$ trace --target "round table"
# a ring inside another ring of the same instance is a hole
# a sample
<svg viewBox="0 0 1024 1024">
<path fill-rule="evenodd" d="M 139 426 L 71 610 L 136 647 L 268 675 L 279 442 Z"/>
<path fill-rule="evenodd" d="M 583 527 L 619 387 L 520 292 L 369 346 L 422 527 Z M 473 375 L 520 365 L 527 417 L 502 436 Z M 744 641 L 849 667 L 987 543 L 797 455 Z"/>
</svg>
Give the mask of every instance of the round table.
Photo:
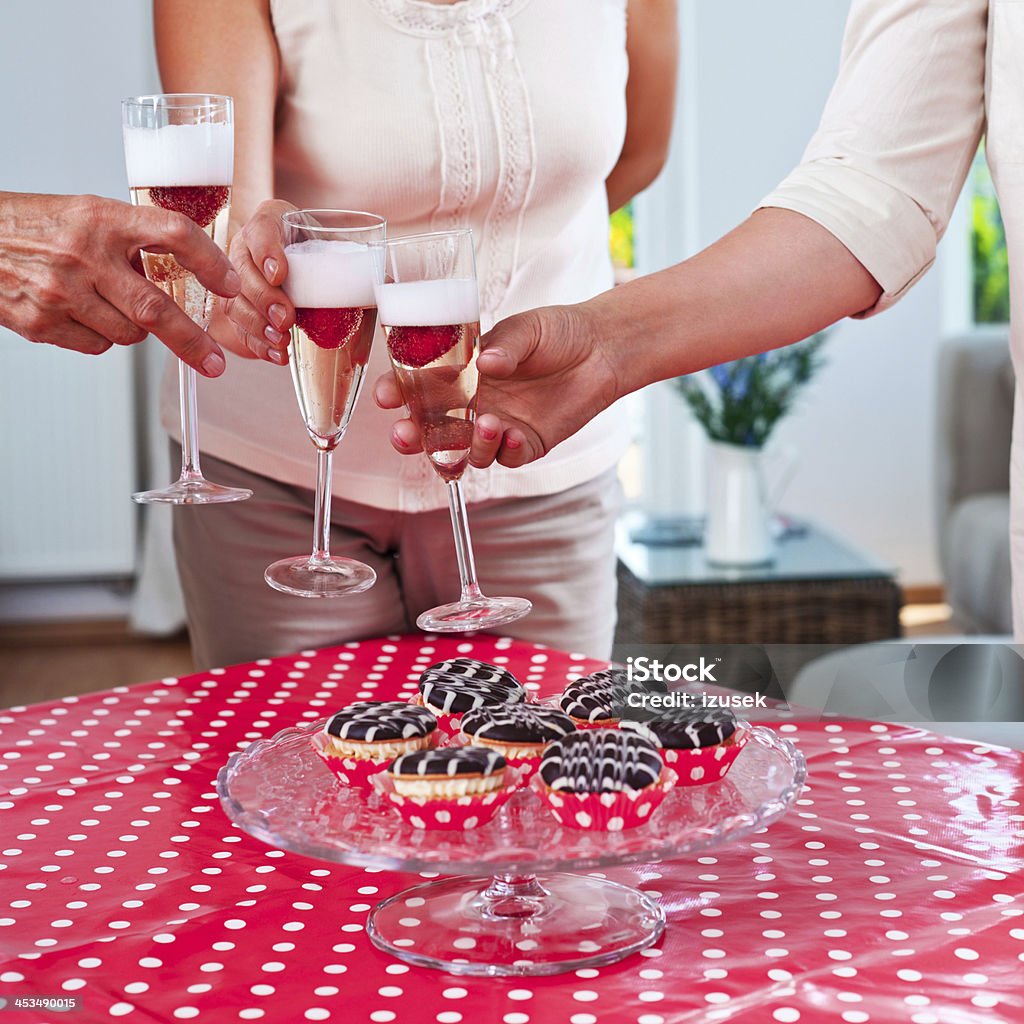
<svg viewBox="0 0 1024 1024">
<path fill-rule="evenodd" d="M 372 947 L 364 931 L 370 906 L 417 881 L 415 876 L 331 865 L 270 848 L 232 826 L 220 809 L 213 782 L 230 752 L 296 723 L 317 720 L 352 699 L 385 699 L 412 692 L 424 666 L 459 653 L 506 665 L 535 691 L 557 693 L 568 679 L 598 666 L 584 657 L 488 636 L 464 640 L 391 637 L 0 712 L 0 996 L 4 1022 L 209 1021 L 483 1024 L 647 1024 L 730 1021 L 776 1024 L 950 1024 L 955 1021 L 1018 1024 L 1024 1016 L 1024 753 L 947 739 L 913 728 L 858 721 L 777 719 L 773 727 L 798 742 L 810 765 L 808 786 L 794 811 L 768 829 L 706 856 L 604 872 L 657 898 L 669 922 L 658 945 L 618 964 L 551 978 L 457 978 L 397 962 Z M 76 998 L 79 1016 L 14 1005 L 33 997 Z"/>
</svg>

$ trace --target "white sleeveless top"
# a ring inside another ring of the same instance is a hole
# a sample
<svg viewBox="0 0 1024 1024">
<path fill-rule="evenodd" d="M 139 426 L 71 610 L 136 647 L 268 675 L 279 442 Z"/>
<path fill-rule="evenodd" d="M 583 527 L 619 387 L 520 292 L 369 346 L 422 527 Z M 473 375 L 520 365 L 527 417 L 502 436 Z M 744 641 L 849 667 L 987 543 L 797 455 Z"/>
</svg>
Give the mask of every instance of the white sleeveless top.
<svg viewBox="0 0 1024 1024">
<path fill-rule="evenodd" d="M 368 210 L 387 217 L 389 236 L 468 225 L 474 231 L 484 331 L 508 315 L 542 305 L 579 302 L 611 287 L 605 180 L 618 159 L 625 133 L 625 0 L 466 0 L 447 6 L 412 0 L 270 0 L 282 66 L 275 146 L 276 195 L 297 205 Z M 229 356 L 228 369 L 218 381 L 200 380 L 201 448 L 210 454 L 288 483 L 312 488 L 315 452 L 305 433 L 287 368 Z M 371 399 L 372 382 L 389 367 L 379 328 L 360 400 L 335 458 L 334 494 L 383 509 L 416 513 L 446 505 L 445 487 L 423 457 L 398 456 L 388 441 L 396 413 L 379 410 Z M 624 410 L 612 407 L 540 462 L 518 470 L 466 471 L 467 500 L 555 493 L 593 478 L 615 464 L 629 443 Z M 175 375 L 167 375 L 162 405 L 163 423 L 175 435 L 179 434 Z"/>
</svg>

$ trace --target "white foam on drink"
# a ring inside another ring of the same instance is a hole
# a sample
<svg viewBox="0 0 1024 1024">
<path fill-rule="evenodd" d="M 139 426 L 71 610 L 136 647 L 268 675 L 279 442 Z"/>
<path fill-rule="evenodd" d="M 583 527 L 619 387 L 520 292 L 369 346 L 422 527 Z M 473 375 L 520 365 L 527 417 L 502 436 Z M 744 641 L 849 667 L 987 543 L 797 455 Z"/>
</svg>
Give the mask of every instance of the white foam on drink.
<svg viewBox="0 0 1024 1024">
<path fill-rule="evenodd" d="M 124 127 L 124 138 L 126 165 L 129 188 L 232 185 L 233 159 L 233 129 L 231 124 L 168 125 L 158 128 Z"/>
<path fill-rule="evenodd" d="M 443 326 L 478 322 L 479 318 L 479 298 L 476 280 L 471 278 L 389 283 L 375 286 L 380 323 L 390 326 Z"/>
<path fill-rule="evenodd" d="M 312 239 L 288 245 L 285 250 L 288 267 L 288 274 L 283 286 L 286 293 L 297 308 L 336 308 L 371 307 L 375 304 L 373 267 L 369 247 L 356 242 L 343 240 Z"/>
</svg>

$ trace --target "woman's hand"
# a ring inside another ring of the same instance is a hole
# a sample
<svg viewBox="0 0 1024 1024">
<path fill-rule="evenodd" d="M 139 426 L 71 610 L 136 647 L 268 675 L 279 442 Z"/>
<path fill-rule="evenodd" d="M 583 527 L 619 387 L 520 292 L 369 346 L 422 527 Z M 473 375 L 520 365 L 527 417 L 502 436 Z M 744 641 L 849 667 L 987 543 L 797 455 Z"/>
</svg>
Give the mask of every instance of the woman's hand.
<svg viewBox="0 0 1024 1024">
<path fill-rule="evenodd" d="M 245 349 L 251 357 L 263 359 L 282 366 L 288 363 L 288 331 L 294 320 L 294 307 L 281 287 L 287 276 L 288 268 L 284 252 L 285 242 L 281 217 L 285 213 L 296 208 L 283 200 L 269 200 L 261 203 L 247 224 L 236 233 L 230 245 L 229 255 L 242 283 L 241 293 L 224 304 L 224 309 Z"/>
</svg>

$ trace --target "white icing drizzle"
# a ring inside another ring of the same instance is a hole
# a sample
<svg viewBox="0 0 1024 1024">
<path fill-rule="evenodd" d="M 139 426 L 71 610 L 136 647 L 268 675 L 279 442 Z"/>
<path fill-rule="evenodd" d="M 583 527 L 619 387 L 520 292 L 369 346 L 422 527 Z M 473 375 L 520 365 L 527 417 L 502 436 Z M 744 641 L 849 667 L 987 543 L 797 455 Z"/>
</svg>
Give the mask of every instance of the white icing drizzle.
<svg viewBox="0 0 1024 1024">
<path fill-rule="evenodd" d="M 575 726 L 570 717 L 557 709 L 536 705 L 518 704 L 504 707 L 482 707 L 466 712 L 461 721 L 462 731 L 468 736 L 500 742 L 514 742 L 541 743 L 555 740 L 575 731 Z"/>
<path fill-rule="evenodd" d="M 351 704 L 339 711 L 329 719 L 324 729 L 325 733 L 339 738 L 369 743 L 426 736 L 437 727 L 436 719 L 426 709 L 400 701 L 380 702 L 363 701 Z"/>
<path fill-rule="evenodd" d="M 695 708 L 691 710 L 681 709 L 640 721 L 622 719 L 619 728 L 630 730 L 648 739 L 657 746 L 670 749 L 687 749 L 707 747 L 721 743 L 736 731 L 736 718 L 728 709 L 709 709 Z"/>
<path fill-rule="evenodd" d="M 467 746 L 429 749 L 405 754 L 396 759 L 388 770 L 391 775 L 414 775 L 420 777 L 451 777 L 474 774 L 489 775 L 505 768 L 506 762 L 503 756 L 496 751 L 482 747 Z"/>
<path fill-rule="evenodd" d="M 662 761 L 656 747 L 640 735 L 613 729 L 594 729 L 574 733 L 549 745 L 544 752 L 539 771 L 544 782 L 550 789 L 584 793 L 640 790 L 657 781 L 662 771 Z"/>
<path fill-rule="evenodd" d="M 518 704 L 526 699 L 526 689 L 505 669 L 469 658 L 457 658 L 434 664 L 425 670 L 420 679 L 419 686 L 424 702 L 444 714 L 459 713 L 486 705 Z"/>
</svg>

